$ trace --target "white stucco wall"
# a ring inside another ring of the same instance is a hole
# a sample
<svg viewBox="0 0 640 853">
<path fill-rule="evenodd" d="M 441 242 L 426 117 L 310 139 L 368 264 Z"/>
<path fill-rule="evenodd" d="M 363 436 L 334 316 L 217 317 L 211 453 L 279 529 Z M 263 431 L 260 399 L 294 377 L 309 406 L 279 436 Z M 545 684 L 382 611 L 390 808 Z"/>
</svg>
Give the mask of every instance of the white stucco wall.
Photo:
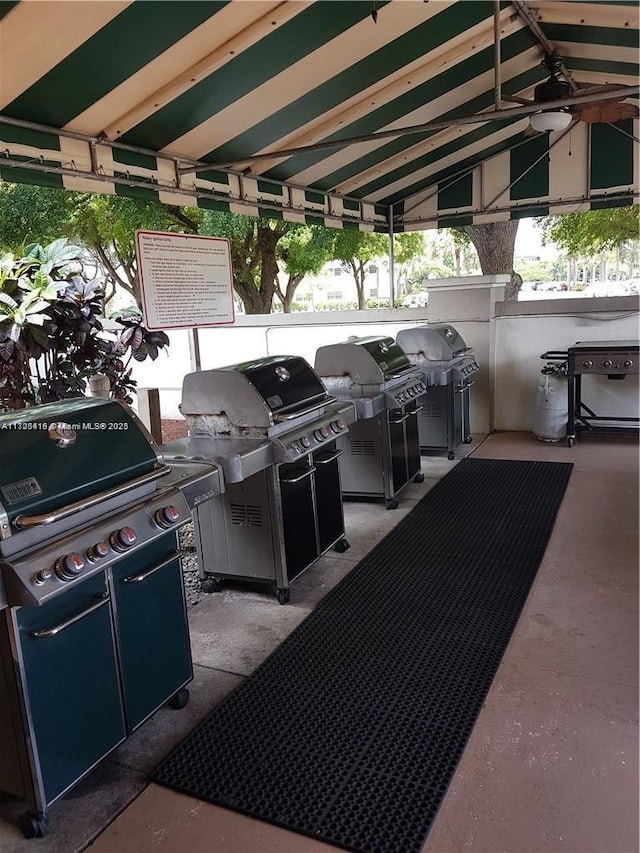
<svg viewBox="0 0 640 853">
<path fill-rule="evenodd" d="M 276 354 L 299 354 L 313 364 L 317 347 L 345 339 L 350 335 L 396 335 L 399 329 L 427 322 L 447 322 L 454 326 L 474 352 L 480 366 L 471 395 L 471 433 L 485 434 L 491 431 L 530 431 L 533 427 L 537 385 L 544 362 L 539 355 L 548 350 L 563 350 L 579 341 L 639 339 L 639 297 L 573 298 L 510 303 L 501 302 L 505 277 L 477 277 L 440 281 L 429 291 L 429 308 L 393 310 L 313 313 L 238 318 L 234 327 L 200 330 L 201 366 L 205 369 Z M 177 417 L 183 376 L 192 370 L 188 332 L 169 332 L 171 343 L 169 354 L 161 353 L 156 362 L 135 363 L 133 374 L 141 387 L 160 387 L 163 417 Z M 610 382 L 606 377 L 584 377 L 583 398 L 596 413 L 638 417 L 638 376 Z"/>
<path fill-rule="evenodd" d="M 565 350 L 576 343 L 585 341 L 638 340 L 640 333 L 637 297 L 613 297 L 598 299 L 589 298 L 519 303 L 504 303 L 498 307 L 498 315 L 494 322 L 495 342 L 493 418 L 492 429 L 497 430 L 531 431 L 535 411 L 536 389 L 541 369 L 546 363 L 539 358 L 544 351 Z M 622 381 L 608 380 L 606 376 L 587 376 L 582 378 L 582 400 L 600 416 L 638 417 L 639 410 L 638 377 L 627 377 Z"/>
</svg>

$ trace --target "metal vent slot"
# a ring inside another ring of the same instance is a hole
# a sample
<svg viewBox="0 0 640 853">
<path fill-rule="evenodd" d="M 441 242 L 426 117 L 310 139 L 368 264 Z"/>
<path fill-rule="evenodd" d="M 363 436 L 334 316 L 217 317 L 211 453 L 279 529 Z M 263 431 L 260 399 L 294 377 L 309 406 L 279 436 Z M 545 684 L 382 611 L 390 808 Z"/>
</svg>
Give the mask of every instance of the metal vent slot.
<svg viewBox="0 0 640 853">
<path fill-rule="evenodd" d="M 260 506 L 231 503 L 230 505 L 231 523 L 236 525 L 247 526 L 263 526 L 262 509 Z"/>
<path fill-rule="evenodd" d="M 356 440 L 350 439 L 350 449 L 351 455 L 371 456 L 375 456 L 375 445 L 373 441 L 361 440 Z"/>
<path fill-rule="evenodd" d="M 424 404 L 421 413 L 421 417 L 432 418 L 438 418 L 438 419 L 442 417 L 442 407 L 437 404 Z"/>
</svg>

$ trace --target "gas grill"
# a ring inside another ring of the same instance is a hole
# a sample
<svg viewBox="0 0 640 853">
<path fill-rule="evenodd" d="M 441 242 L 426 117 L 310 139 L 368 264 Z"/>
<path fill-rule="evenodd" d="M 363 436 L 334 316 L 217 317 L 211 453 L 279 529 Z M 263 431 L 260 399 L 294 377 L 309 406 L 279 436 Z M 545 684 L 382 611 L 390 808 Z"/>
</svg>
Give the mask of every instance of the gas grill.
<svg viewBox="0 0 640 853">
<path fill-rule="evenodd" d="M 351 428 L 349 434 L 339 439 L 338 446 L 344 453 L 340 460 L 343 496 L 352 498 L 367 497 L 384 499 L 389 510 L 398 507 L 397 496 L 409 482 L 421 482 L 424 478 L 420 470 L 421 465 L 417 421 L 420 407 L 415 400 L 427 390 L 423 374 L 416 369 L 400 346 L 390 337 L 354 337 L 345 342 L 320 347 L 316 352 L 315 367 L 329 392 L 340 398 L 350 400 L 355 404 L 358 420 Z"/>
<path fill-rule="evenodd" d="M 0 789 L 26 801 L 29 810 L 18 819 L 25 838 L 46 835 L 46 809 L 168 700 L 176 708 L 186 705 L 192 669 L 177 529 L 191 518 L 191 509 L 222 491 L 219 469 L 206 463 L 166 465 L 150 436 L 131 410 L 115 401 L 81 398 L 0 416 L 0 756 Z"/>
<path fill-rule="evenodd" d="M 567 442 L 569 447 L 573 446 L 578 436 L 585 433 L 638 434 L 640 427 L 639 417 L 621 417 L 610 414 L 598 415 L 582 400 L 582 376 L 605 376 L 610 380 L 623 380 L 628 376 L 638 376 L 640 369 L 640 343 L 637 339 L 628 341 L 600 341 L 578 342 L 567 350 L 568 403 Z M 637 381 L 633 386 L 637 395 Z"/>
<path fill-rule="evenodd" d="M 397 336 L 397 341 L 417 367 L 424 372 L 429 392 L 419 401 L 422 405 L 419 420 L 420 446 L 422 451 L 437 449 L 447 449 L 449 459 L 454 459 L 454 449 L 462 443 L 470 443 L 470 389 L 473 384 L 472 376 L 479 368 L 471 348 L 467 347 L 463 339 L 453 326 L 447 324 L 422 325 L 400 331 Z"/>
<path fill-rule="evenodd" d="M 196 538 L 202 587 L 207 592 L 217 591 L 224 579 L 275 583 L 279 603 L 290 601 L 290 581 L 317 560 L 330 547 L 342 552 L 349 547 L 344 530 L 336 440 L 348 433 L 348 424 L 355 419 L 353 406 L 329 395 L 318 376 L 304 359 L 294 356 L 277 356 L 186 375 L 183 383 L 181 409 L 188 426 L 188 437 L 163 446 L 166 459 L 206 459 L 222 466 L 225 480 L 225 495 L 194 514 Z"/>
</svg>

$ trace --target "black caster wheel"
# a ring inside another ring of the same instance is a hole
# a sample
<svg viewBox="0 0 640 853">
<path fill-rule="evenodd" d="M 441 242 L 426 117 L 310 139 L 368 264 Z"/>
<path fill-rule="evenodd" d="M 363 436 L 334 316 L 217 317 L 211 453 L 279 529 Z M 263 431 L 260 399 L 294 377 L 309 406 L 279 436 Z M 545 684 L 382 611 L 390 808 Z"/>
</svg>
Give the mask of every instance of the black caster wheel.
<svg viewBox="0 0 640 853">
<path fill-rule="evenodd" d="M 391 498 L 386 501 L 386 509 L 389 510 L 394 510 L 398 508 L 398 500 L 395 498 Z"/>
<path fill-rule="evenodd" d="M 287 588 L 281 588 L 277 590 L 277 599 L 279 604 L 284 605 L 290 602 L 290 590 Z"/>
<path fill-rule="evenodd" d="M 209 577 L 201 580 L 201 590 L 205 593 L 209 594 L 213 593 L 220 592 L 222 585 L 221 581 L 213 577 Z"/>
<path fill-rule="evenodd" d="M 180 710 L 186 707 L 189 702 L 190 696 L 189 690 L 186 688 L 181 688 L 174 696 L 169 699 L 168 703 L 169 707 L 175 710 Z"/>
<path fill-rule="evenodd" d="M 424 482 L 425 477 L 423 473 L 421 472 L 420 472 L 414 476 L 413 481 L 415 483 L 420 483 Z"/>
<path fill-rule="evenodd" d="M 572 437 L 568 437 L 567 440 L 567 444 L 569 448 L 573 447 L 575 443 L 575 438 Z"/>
<path fill-rule="evenodd" d="M 337 542 L 334 546 L 334 550 L 339 553 L 343 553 L 347 551 L 350 547 L 349 541 L 344 538 Z"/>
<path fill-rule="evenodd" d="M 41 838 L 46 836 L 48 831 L 48 827 L 46 818 L 44 814 L 40 813 L 24 812 L 17 818 L 17 824 L 25 839 Z"/>
<path fill-rule="evenodd" d="M 473 440 L 472 436 L 467 436 L 466 438 L 465 436 L 464 443 L 467 444 L 471 444 Z"/>
<path fill-rule="evenodd" d="M 452 452 L 448 452 L 447 457 L 448 460 L 454 460 L 455 456 L 456 455 Z"/>
</svg>

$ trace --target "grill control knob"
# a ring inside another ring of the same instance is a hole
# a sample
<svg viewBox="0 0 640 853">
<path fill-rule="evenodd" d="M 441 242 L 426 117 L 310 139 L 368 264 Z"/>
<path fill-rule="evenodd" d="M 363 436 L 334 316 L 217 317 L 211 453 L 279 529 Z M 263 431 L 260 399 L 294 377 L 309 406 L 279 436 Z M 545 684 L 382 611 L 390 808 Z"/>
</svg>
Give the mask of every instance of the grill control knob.
<svg viewBox="0 0 640 853">
<path fill-rule="evenodd" d="M 628 359 L 623 362 L 623 367 L 627 369 L 631 368 L 633 365 L 633 361 L 629 359 Z"/>
<path fill-rule="evenodd" d="M 110 543 L 114 550 L 121 552 L 127 551 L 129 549 L 134 545 L 137 540 L 137 535 L 132 527 L 125 527 L 113 532 L 112 532 L 109 538 Z"/>
<path fill-rule="evenodd" d="M 308 436 L 303 436 L 300 440 L 300 444 L 301 444 L 303 448 L 307 449 L 312 446 L 311 445 L 312 443 Z"/>
<path fill-rule="evenodd" d="M 45 583 L 50 580 L 53 576 L 53 572 L 51 570 L 44 568 L 35 573 L 33 580 L 34 584 L 41 585 Z"/>
<path fill-rule="evenodd" d="M 345 427 L 345 423 L 342 419 L 338 419 L 331 422 L 330 425 L 331 430 L 336 434 L 340 433 Z"/>
<path fill-rule="evenodd" d="M 172 527 L 180 518 L 180 512 L 174 505 L 168 505 L 156 511 L 154 518 L 158 526 L 165 529 Z"/>
<path fill-rule="evenodd" d="M 592 361 L 587 359 L 583 361 L 583 367 L 588 369 L 594 366 Z"/>
<path fill-rule="evenodd" d="M 88 548 L 86 555 L 90 561 L 94 562 L 102 558 L 106 557 L 109 551 L 109 547 L 108 543 L 104 541 L 100 541 Z"/>
<path fill-rule="evenodd" d="M 606 359 L 602 361 L 602 366 L 607 369 L 612 367 L 613 363 L 610 359 Z"/>
<path fill-rule="evenodd" d="M 78 553 L 74 552 L 58 558 L 54 565 L 55 572 L 61 580 L 70 581 L 77 577 L 84 570 L 85 563 L 82 557 Z"/>
</svg>

